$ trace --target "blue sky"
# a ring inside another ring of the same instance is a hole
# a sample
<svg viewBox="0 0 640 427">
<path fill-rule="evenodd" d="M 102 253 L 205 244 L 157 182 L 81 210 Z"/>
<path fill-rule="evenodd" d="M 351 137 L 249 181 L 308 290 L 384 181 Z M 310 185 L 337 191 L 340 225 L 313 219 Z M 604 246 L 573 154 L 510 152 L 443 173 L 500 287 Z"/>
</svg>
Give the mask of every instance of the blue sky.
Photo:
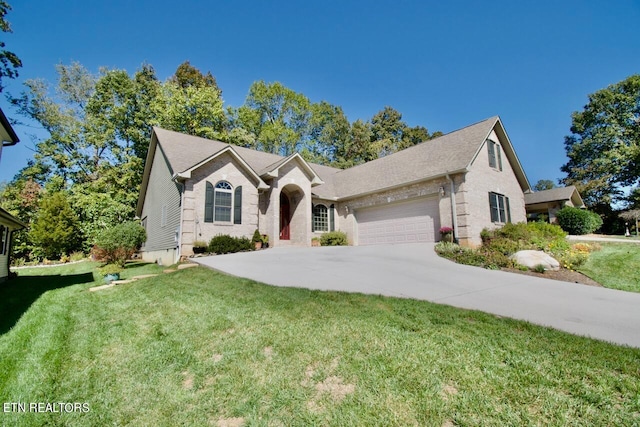
<svg viewBox="0 0 640 427">
<path fill-rule="evenodd" d="M 91 1 L 9 0 L 13 10 L 6 16 L 15 32 L 1 35 L 7 46 L 24 61 L 19 80 L 7 80 L 5 92 L 19 94 L 23 79 L 43 78 L 55 84 L 55 64 L 78 61 L 94 73 L 102 66 L 135 72 L 143 62 L 153 65 L 159 78 L 166 80 L 185 59 L 204 72 L 211 71 L 217 80 L 227 105 L 241 106 L 251 83 L 257 80 L 278 81 L 316 102 L 323 100 L 342 107 L 350 120 L 370 118 L 387 104 L 400 111 L 408 125 L 420 125 L 446 133 L 495 115 L 500 115 L 532 185 L 540 179 L 561 179 L 560 166 L 566 162 L 563 143 L 571 124 L 571 113 L 587 104 L 587 95 L 640 71 L 640 0 L 618 0 L 611 2 L 580 0 L 522 2 L 514 1 L 331 1 L 198 1 L 132 0 Z M 32 155 L 31 135 L 39 131 L 28 126 L 14 126 L 22 143 L 4 150 L 0 167 L 0 181 L 10 180 Z M 19 118 L 3 98 L 0 103 L 7 116 Z"/>
</svg>

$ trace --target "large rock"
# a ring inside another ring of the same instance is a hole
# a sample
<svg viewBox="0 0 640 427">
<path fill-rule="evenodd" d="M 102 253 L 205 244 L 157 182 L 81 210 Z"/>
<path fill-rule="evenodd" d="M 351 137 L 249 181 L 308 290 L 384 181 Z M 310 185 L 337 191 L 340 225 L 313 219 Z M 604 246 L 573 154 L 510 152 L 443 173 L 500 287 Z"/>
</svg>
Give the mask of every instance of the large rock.
<svg viewBox="0 0 640 427">
<path fill-rule="evenodd" d="M 510 257 L 516 262 L 521 265 L 528 267 L 530 269 L 534 269 L 537 265 L 542 265 L 545 270 L 549 270 L 556 271 L 560 269 L 560 265 L 558 261 L 543 251 L 528 250 L 524 250 L 515 253 Z"/>
</svg>

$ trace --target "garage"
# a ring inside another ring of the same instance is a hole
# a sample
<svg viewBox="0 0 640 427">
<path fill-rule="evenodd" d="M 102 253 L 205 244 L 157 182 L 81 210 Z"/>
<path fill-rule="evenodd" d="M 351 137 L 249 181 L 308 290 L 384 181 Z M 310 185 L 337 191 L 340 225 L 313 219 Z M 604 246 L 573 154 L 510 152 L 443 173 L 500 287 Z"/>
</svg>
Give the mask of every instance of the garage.
<svg viewBox="0 0 640 427">
<path fill-rule="evenodd" d="M 439 226 L 439 204 L 437 198 L 423 198 L 411 201 L 361 209 L 356 211 L 356 218 L 358 226 L 358 245 L 367 245 L 397 243 L 435 242 Z"/>
</svg>

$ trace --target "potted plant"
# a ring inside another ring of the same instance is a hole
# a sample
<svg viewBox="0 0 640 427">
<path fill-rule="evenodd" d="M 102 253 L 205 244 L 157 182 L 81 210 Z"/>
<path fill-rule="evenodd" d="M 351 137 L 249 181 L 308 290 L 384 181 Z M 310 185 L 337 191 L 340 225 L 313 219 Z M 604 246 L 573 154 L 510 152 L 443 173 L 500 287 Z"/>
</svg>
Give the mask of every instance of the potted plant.
<svg viewBox="0 0 640 427">
<path fill-rule="evenodd" d="M 263 245 L 262 236 L 257 228 L 254 233 L 252 238 L 252 242 L 254 245 L 256 250 L 257 250 L 261 249 Z"/>
<path fill-rule="evenodd" d="M 202 254 L 206 252 L 208 246 L 206 242 L 202 241 L 194 241 L 193 246 L 193 250 L 194 254 Z"/>
<path fill-rule="evenodd" d="M 262 247 L 264 248 L 268 248 L 269 246 L 269 237 L 267 234 L 263 234 L 261 235 Z"/>
<path fill-rule="evenodd" d="M 317 247 L 321 246 L 320 238 L 318 237 L 313 237 L 311 240 L 311 246 L 313 247 Z"/>
<path fill-rule="evenodd" d="M 452 227 L 444 226 L 440 228 L 441 240 L 447 242 L 453 242 L 453 231 Z"/>
<path fill-rule="evenodd" d="M 108 284 L 116 280 L 120 280 L 120 273 L 123 268 L 116 264 L 108 264 L 98 269 L 99 273 L 103 276 L 105 283 Z"/>
</svg>

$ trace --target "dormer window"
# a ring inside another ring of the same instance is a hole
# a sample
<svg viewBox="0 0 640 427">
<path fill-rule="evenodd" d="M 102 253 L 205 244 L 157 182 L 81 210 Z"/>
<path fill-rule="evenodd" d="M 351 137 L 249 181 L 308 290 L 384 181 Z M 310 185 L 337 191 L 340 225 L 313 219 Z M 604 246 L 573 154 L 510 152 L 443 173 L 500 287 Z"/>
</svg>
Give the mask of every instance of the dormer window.
<svg viewBox="0 0 640 427">
<path fill-rule="evenodd" d="M 497 143 L 489 139 L 487 142 L 489 161 L 489 166 L 502 172 L 501 148 Z"/>
</svg>

